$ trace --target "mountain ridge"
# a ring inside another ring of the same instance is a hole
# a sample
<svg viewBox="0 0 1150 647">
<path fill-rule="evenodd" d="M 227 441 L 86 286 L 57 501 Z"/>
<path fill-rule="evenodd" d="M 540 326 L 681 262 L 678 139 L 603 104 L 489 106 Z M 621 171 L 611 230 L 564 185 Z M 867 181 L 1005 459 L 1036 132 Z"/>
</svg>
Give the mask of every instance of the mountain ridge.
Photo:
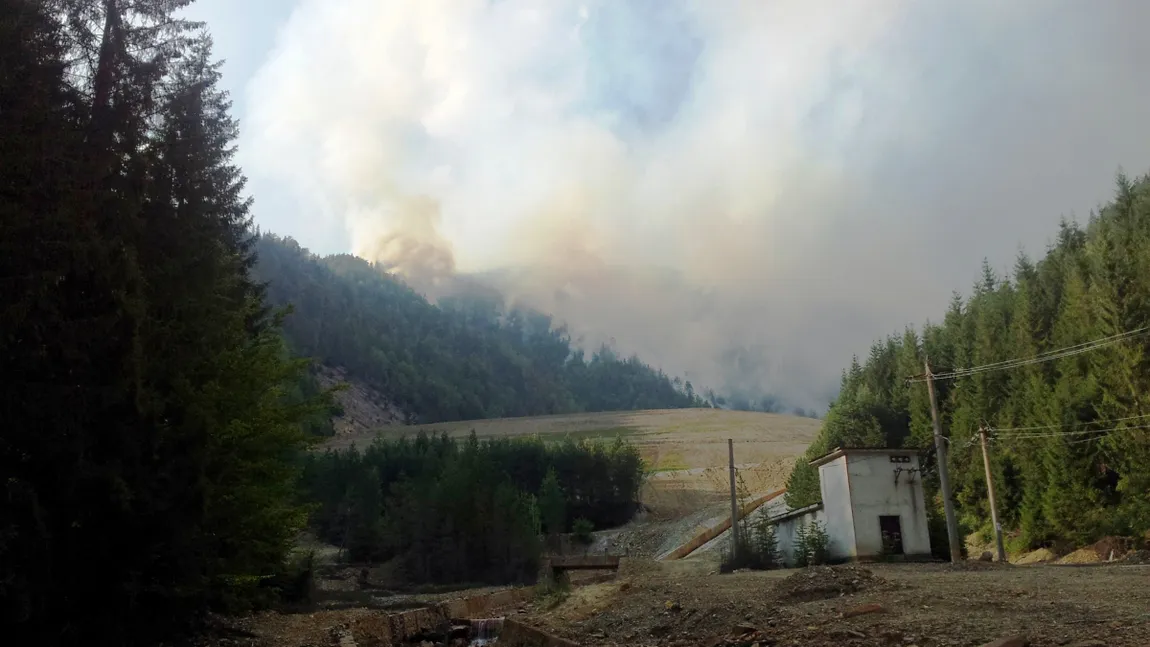
<svg viewBox="0 0 1150 647">
<path fill-rule="evenodd" d="M 491 293 L 447 297 L 434 304 L 380 266 L 349 254 L 322 257 L 312 254 L 292 239 L 263 233 L 256 241 L 257 263 L 253 271 L 266 288 L 269 304 L 292 309 L 284 322 L 284 334 L 294 353 L 312 358 L 322 367 L 313 369 L 311 380 L 334 382 L 321 376 L 340 372 L 368 384 L 389 402 L 381 411 L 370 415 L 418 423 L 602 411 L 709 407 L 690 382 L 668 375 L 633 356 L 624 359 L 606 345 L 589 355 L 572 341 L 564 326 L 556 326 L 550 316 L 523 308 L 507 307 Z"/>
</svg>

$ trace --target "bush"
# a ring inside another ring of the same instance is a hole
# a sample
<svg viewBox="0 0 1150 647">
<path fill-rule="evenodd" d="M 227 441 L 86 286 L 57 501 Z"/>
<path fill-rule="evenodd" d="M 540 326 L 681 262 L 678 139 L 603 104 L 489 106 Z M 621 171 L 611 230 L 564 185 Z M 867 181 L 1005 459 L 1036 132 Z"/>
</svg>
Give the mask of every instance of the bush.
<svg viewBox="0 0 1150 647">
<path fill-rule="evenodd" d="M 761 515 L 753 524 L 748 524 L 745 519 L 740 522 L 740 531 L 738 539 L 737 551 L 731 551 L 730 541 L 722 556 L 720 572 L 726 573 L 738 569 L 767 570 L 781 567 L 782 563 L 777 546 L 775 527 L 765 515 Z"/>
<path fill-rule="evenodd" d="M 769 569 L 781 567 L 781 557 L 778 551 L 777 539 L 774 524 L 770 523 L 767 517 L 763 514 L 754 527 L 753 543 L 755 556 L 761 569 Z"/>
<path fill-rule="evenodd" d="M 574 539 L 580 543 L 586 545 L 590 545 L 593 540 L 592 533 L 594 530 L 594 524 L 589 520 L 585 518 L 578 518 L 573 525 L 573 529 Z"/>
<path fill-rule="evenodd" d="M 795 566 L 804 567 L 825 564 L 829 559 L 829 537 L 822 523 L 814 521 L 809 524 L 799 526 L 796 536 Z"/>
<path fill-rule="evenodd" d="M 314 604 L 316 595 L 315 572 L 314 566 L 315 556 L 313 551 L 308 551 L 290 563 L 280 572 L 274 575 L 267 584 L 275 593 L 280 604 L 293 608 L 311 609 Z"/>
<path fill-rule="evenodd" d="M 555 574 L 549 570 L 535 586 L 535 599 L 537 604 L 545 610 L 551 610 L 563 603 L 569 597 L 571 590 L 570 579 L 565 571 Z"/>
</svg>

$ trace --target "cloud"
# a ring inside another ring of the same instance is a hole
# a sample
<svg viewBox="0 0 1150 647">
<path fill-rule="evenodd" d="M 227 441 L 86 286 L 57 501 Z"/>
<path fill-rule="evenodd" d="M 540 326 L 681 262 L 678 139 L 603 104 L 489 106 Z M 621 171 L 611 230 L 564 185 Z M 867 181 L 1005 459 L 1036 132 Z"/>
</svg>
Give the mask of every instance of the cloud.
<svg viewBox="0 0 1150 647">
<path fill-rule="evenodd" d="M 386 261 L 431 293 L 459 274 L 481 276 L 510 298 L 553 313 L 591 344 L 608 340 L 700 385 L 773 393 L 798 406 L 822 407 L 852 353 L 864 353 L 869 341 L 941 313 L 952 290 L 970 284 L 983 256 L 1006 268 L 1020 243 L 1039 253 L 1060 214 L 1086 211 L 1106 197 L 1119 165 L 1138 173 L 1150 167 L 1150 132 L 1142 123 L 1150 98 L 1138 67 L 1150 51 L 1138 28 L 1150 19 L 1150 3 L 1116 0 L 1101 8 L 1070 0 L 937 0 L 770 0 L 584 0 L 303 0 L 279 35 L 277 46 L 249 86 L 242 161 L 248 172 L 275 179 L 300 209 L 326 215 L 324 228 L 346 229 L 356 253 Z"/>
</svg>

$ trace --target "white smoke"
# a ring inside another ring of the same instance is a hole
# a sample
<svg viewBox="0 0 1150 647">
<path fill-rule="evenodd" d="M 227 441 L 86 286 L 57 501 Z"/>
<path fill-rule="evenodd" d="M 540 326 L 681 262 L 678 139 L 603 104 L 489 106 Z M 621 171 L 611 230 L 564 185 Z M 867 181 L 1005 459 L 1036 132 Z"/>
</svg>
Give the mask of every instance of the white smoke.
<svg viewBox="0 0 1150 647">
<path fill-rule="evenodd" d="M 822 407 L 851 353 L 864 353 L 870 340 L 941 313 L 951 291 L 973 279 L 982 256 L 1006 268 L 1021 241 L 1038 254 L 1060 214 L 1089 208 L 1106 197 L 1119 164 L 1137 173 L 1150 166 L 1150 131 L 1143 124 L 1150 97 L 1139 68 L 1150 47 L 1139 28 L 1150 20 L 1150 2 L 1119 0 L 1096 5 L 1066 0 L 815 0 L 303 0 L 279 36 L 278 45 L 249 88 L 242 161 L 249 173 L 274 179 L 304 208 L 349 231 L 356 253 L 392 263 L 416 285 L 430 291 L 455 274 L 511 268 L 489 276 L 508 296 L 554 314 L 590 343 L 608 340 L 702 386 L 767 391 L 804 407 Z"/>
</svg>

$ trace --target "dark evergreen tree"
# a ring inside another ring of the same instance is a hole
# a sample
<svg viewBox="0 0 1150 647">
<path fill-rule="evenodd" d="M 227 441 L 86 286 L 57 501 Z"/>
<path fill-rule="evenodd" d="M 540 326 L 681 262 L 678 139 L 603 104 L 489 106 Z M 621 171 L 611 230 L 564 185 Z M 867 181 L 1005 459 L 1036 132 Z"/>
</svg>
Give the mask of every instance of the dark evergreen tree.
<svg viewBox="0 0 1150 647">
<path fill-rule="evenodd" d="M 282 341 L 247 270 L 254 261 L 242 177 L 229 160 L 235 132 L 210 54 L 210 40 L 175 15 L 185 1 L 3 0 L 0 4 L 0 33 L 6 48 L 0 60 L 0 191 L 0 323 L 0 359 L 17 380 L 0 395 L 7 432 L 0 441 L 0 465 L 8 493 L 0 505 L 0 598 L 8 626 L 37 644 L 147 644 L 190 628 L 206 609 L 252 605 L 271 593 L 256 584 L 283 567 L 289 540 L 306 519 L 296 500 L 293 454 L 304 446 L 300 422 L 311 403 L 286 404 L 283 386 L 297 382 L 303 366 L 287 359 Z"/>
</svg>

